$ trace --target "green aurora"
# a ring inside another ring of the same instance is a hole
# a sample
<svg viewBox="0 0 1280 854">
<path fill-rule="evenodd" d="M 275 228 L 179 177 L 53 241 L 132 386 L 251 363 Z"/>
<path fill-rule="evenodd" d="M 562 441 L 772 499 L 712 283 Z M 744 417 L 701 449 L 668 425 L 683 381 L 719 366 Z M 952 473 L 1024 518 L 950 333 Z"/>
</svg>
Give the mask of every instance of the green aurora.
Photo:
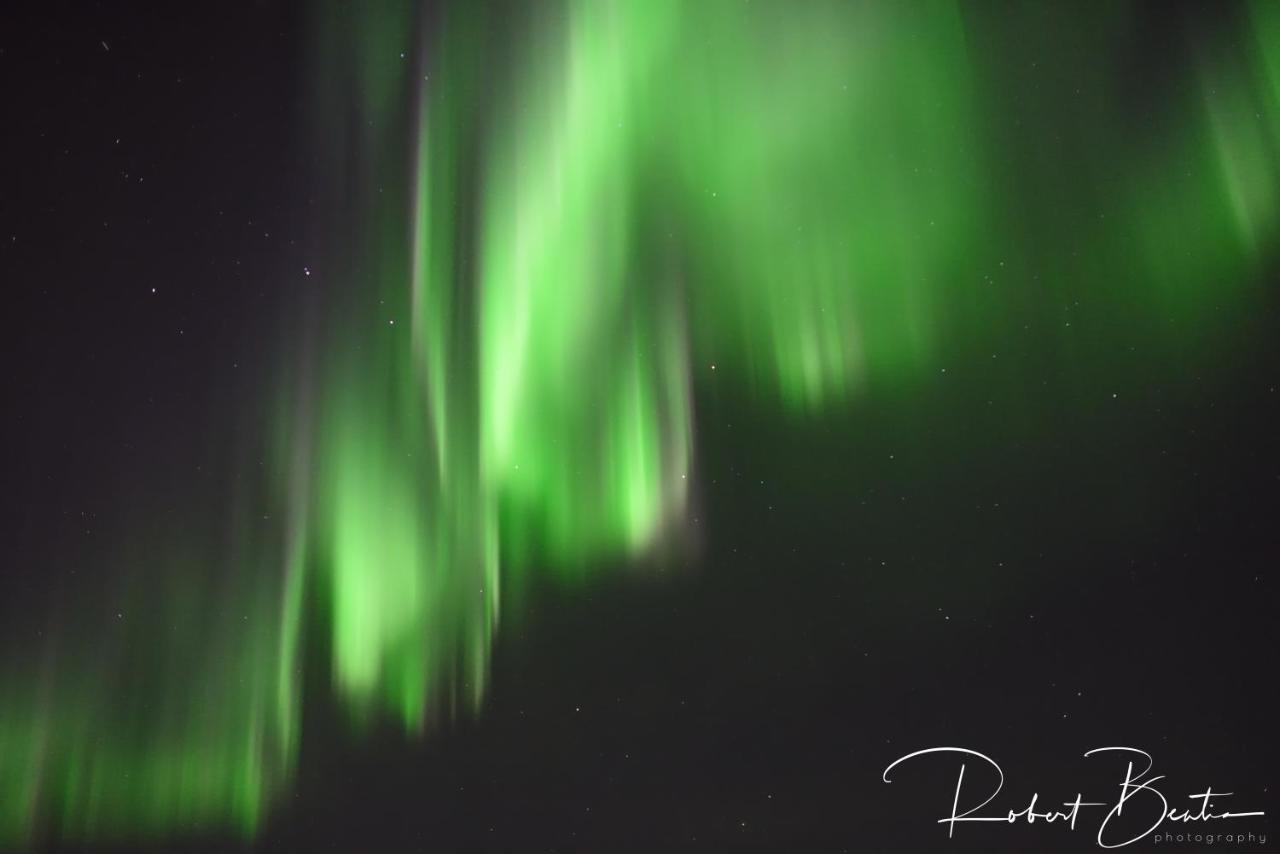
<svg viewBox="0 0 1280 854">
<path fill-rule="evenodd" d="M 711 381 L 735 387 L 764 413 L 804 424 L 857 401 L 867 387 L 913 387 L 951 355 L 1011 335 L 1012 306 L 1037 294 L 1080 293 L 1151 347 L 1196 360 L 1185 333 L 1224 304 L 1248 307 L 1280 241 L 1280 5 L 1258 0 L 1230 20 L 1230 38 L 1189 40 L 1182 83 L 1160 99 L 1158 120 L 1134 134 L 1105 61 L 1063 75 L 1013 68 L 1023 55 L 1115 54 L 1138 27 L 1135 6 L 997 14 L 954 3 L 773 3 L 568 0 L 524 10 L 502 26 L 478 3 L 431 17 L 407 4 L 364 15 L 333 3 L 317 9 L 317 133 L 337 218 L 321 319 L 306 326 L 251 434 L 244 484 L 228 509 L 233 544 L 182 542 L 166 531 L 120 532 L 118 554 L 96 559 L 122 568 L 129 614 L 87 615 L 91 649 L 51 641 L 33 654 L 12 656 L 0 683 L 0 844 L 54 837 L 88 842 L 230 828 L 252 838 L 289 782 L 299 751 L 305 648 L 325 638 L 334 691 L 356 726 L 390 715 L 411 732 L 481 707 L 501 611 L 537 571 L 572 586 L 607 568 L 680 547 L 696 481 L 695 390 Z M 1062 324 L 1060 348 L 1077 352 L 1076 329 Z M 1082 377 L 1107 370 L 1079 356 Z M 1019 134 L 1008 127 L 1017 97 Z"/>
</svg>

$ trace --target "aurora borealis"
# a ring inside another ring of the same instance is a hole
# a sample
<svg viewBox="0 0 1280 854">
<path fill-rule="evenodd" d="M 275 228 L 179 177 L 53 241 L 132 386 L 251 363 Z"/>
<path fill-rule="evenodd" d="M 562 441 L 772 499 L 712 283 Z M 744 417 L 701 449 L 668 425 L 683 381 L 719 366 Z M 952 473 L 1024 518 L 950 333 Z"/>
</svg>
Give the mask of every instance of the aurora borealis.
<svg viewBox="0 0 1280 854">
<path fill-rule="evenodd" d="M 1280 4 L 1256 0 L 1152 34 L 1150 4 L 790 3 L 564 0 L 554 3 L 306 5 L 306 152 L 314 186 L 306 217 L 316 245 L 250 393 L 204 429 L 217 438 L 218 484 L 192 477 L 121 512 L 111 536 L 59 557 L 101 571 L 60 585 L 53 617 L 11 622 L 0 678 L 0 845 L 148 843 L 228 831 L 250 845 L 290 793 L 309 732 L 306 704 L 329 703 L 357 738 L 391 722 L 411 745 L 445 723 L 484 716 L 499 635 L 541 586 L 578 597 L 631 568 L 662 581 L 693 569 L 714 508 L 733 488 L 706 476 L 704 436 L 735 417 L 814 437 L 888 398 L 910 408 L 946 373 L 998 364 L 972 395 L 974 408 L 1001 405 L 994 421 L 1052 437 L 1052 405 L 1025 403 L 1036 394 L 1063 401 L 1089 388 L 1105 403 L 1121 389 L 1218 370 L 1222 352 L 1251 352 L 1266 337 L 1241 321 L 1273 311 L 1280 224 Z M 1029 360 L 997 359 L 1029 339 L 1056 373 L 1051 391 Z M 1164 57 L 1145 79 L 1125 62 L 1149 51 Z M 1141 347 L 1136 368 L 1116 358 Z M 865 453 L 850 430 L 849 457 Z"/>
</svg>

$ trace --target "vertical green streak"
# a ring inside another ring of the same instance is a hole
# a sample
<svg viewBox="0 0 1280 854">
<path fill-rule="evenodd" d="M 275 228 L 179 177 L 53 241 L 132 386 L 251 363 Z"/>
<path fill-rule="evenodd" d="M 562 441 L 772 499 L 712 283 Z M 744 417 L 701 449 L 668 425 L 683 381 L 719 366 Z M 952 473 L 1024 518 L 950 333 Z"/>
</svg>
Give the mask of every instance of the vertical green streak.
<svg viewBox="0 0 1280 854">
<path fill-rule="evenodd" d="M 260 826 L 265 805 L 287 781 L 296 751 L 296 686 L 285 664 L 288 624 L 280 620 L 279 605 L 291 596 L 272 580 L 282 576 L 269 562 L 270 551 L 248 550 L 218 568 L 171 562 L 162 571 L 185 579 L 183 588 L 165 592 L 162 587 L 124 597 L 99 618 L 92 655 L 59 655 L 55 647 L 44 661 L 7 679 L 0 698 L 0 841 L 20 841 L 33 831 L 36 819 L 53 820 L 62 839 L 82 840 L 162 837 L 176 829 L 192 830 L 228 824 L 249 836 Z M 231 575 L 234 581 L 200 586 L 192 579 Z"/>
<path fill-rule="evenodd" d="M 1252 282 L 1276 245 L 1274 238 L 1280 212 L 1280 94 L 1275 75 L 1280 23 L 1274 4 L 1253 3 L 1245 19 L 1249 26 L 1237 45 L 1199 44 L 1195 80 L 1199 98 L 1187 109 L 1191 116 L 1181 137 L 1156 147 L 1136 164 L 1125 205 L 1140 247 L 1137 257 L 1142 265 L 1132 278 L 1152 288 L 1153 305 L 1183 329 L 1242 296 L 1234 292 Z M 1124 238 L 1123 230 L 1106 239 Z"/>
<path fill-rule="evenodd" d="M 457 259 L 457 247 L 464 238 L 459 145 L 473 134 L 465 119 L 478 53 L 469 43 L 473 29 L 467 17 L 447 18 L 453 38 L 425 65 L 406 57 L 396 78 L 382 80 L 404 112 L 397 120 L 358 129 L 371 174 L 386 177 L 375 194 L 356 193 L 352 201 L 359 219 L 372 225 L 368 241 L 351 246 L 352 268 L 367 278 L 362 288 L 351 293 L 330 351 L 329 370 L 321 379 L 321 451 L 316 461 L 319 553 L 332 610 L 333 674 L 338 689 L 362 719 L 385 707 L 399 716 L 407 728 L 420 730 L 430 713 L 451 714 L 477 705 L 483 693 L 499 595 L 495 515 L 479 476 L 474 356 L 471 296 Z M 413 179 L 405 192 L 394 191 L 407 170 Z M 395 44 L 376 44 L 372 49 L 385 52 Z M 358 51 L 355 63 L 373 62 Z"/>
<path fill-rule="evenodd" d="M 682 317 L 675 289 L 678 271 L 656 261 L 635 242 L 642 192 L 640 168 L 653 118 L 642 101 L 673 54 L 679 4 L 659 0 L 646 4 L 572 3 L 564 29 L 551 32 L 519 74 L 532 83 L 508 104 L 488 152 L 480 250 L 482 465 L 486 486 L 502 499 L 504 543 L 517 563 L 540 559 L 573 575 L 587 567 L 587 559 L 641 549 L 658 533 L 663 517 L 683 505 L 690 441 L 688 385 Z"/>
<path fill-rule="evenodd" d="M 664 129 L 663 161 L 678 164 L 680 227 L 697 284 L 691 293 L 699 361 L 750 382 L 765 392 L 777 389 L 785 406 L 813 411 L 845 398 L 867 380 L 893 381 L 924 368 L 932 359 L 949 292 L 981 242 L 985 216 L 973 126 L 969 67 L 959 15 L 951 2 L 915 4 L 768 4 L 750 14 L 728 3 L 698 4 L 685 31 L 688 39 L 670 85 L 655 94 Z"/>
</svg>

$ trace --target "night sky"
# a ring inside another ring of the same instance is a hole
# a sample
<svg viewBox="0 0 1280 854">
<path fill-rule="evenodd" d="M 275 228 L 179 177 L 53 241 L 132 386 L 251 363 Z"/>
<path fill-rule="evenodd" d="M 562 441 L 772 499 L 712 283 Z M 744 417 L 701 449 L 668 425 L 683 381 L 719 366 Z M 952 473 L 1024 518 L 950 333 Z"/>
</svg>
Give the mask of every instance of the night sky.
<svg viewBox="0 0 1280 854">
<path fill-rule="evenodd" d="M 924 747 L 963 746 L 998 760 L 1006 780 L 990 814 L 1074 799 L 1114 802 L 1124 762 L 1081 754 L 1111 744 L 1149 751 L 1173 807 L 1211 784 L 1227 808 L 1269 813 L 1159 831 L 1267 834 L 1275 806 L 1277 490 L 1280 486 L 1280 14 L 1272 3 L 762 4 L 647 2 L 491 3 L 9 4 L 0 14 L 4 137 L 0 262 L 6 321 L 0 639 L 0 848 L 91 851 L 1082 851 L 1096 849 L 1097 812 L 1079 825 L 968 824 L 945 836 L 959 760 L 923 759 L 883 782 L 889 763 Z"/>
</svg>

